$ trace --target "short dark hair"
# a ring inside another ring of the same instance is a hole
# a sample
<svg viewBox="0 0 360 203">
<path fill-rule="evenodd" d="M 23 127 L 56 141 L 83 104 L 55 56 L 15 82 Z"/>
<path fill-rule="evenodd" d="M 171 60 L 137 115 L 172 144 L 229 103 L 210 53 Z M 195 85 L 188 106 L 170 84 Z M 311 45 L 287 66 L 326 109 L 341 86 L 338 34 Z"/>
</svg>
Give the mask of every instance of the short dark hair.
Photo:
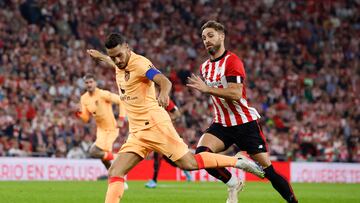
<svg viewBox="0 0 360 203">
<path fill-rule="evenodd" d="M 84 80 L 93 79 L 95 80 L 95 76 L 93 74 L 89 73 L 87 74 L 83 77 Z"/>
<path fill-rule="evenodd" d="M 120 45 L 126 42 L 126 40 L 124 36 L 118 33 L 111 33 L 107 38 L 105 42 L 105 46 L 107 49 L 111 49 L 115 47 L 120 44 Z"/>
<path fill-rule="evenodd" d="M 212 28 L 216 30 L 217 31 L 221 31 L 219 32 L 225 33 L 225 29 L 224 25 L 216 21 L 212 20 L 208 21 L 201 27 L 201 31 L 202 33 L 204 29 L 208 28 Z"/>
</svg>

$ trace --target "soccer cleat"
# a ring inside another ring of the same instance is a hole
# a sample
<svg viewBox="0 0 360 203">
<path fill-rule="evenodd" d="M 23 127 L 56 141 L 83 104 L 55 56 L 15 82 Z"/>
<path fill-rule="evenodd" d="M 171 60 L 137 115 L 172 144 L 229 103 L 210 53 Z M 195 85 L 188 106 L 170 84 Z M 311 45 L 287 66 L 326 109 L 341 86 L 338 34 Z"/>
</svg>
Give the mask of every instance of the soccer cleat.
<svg viewBox="0 0 360 203">
<path fill-rule="evenodd" d="M 191 173 L 188 171 L 185 170 L 183 171 L 186 177 L 186 181 L 190 182 L 192 179 Z"/>
<path fill-rule="evenodd" d="M 265 177 L 265 174 L 261 167 L 255 163 L 255 162 L 243 155 L 239 153 L 238 153 L 234 156 L 238 157 L 238 161 L 236 163 L 235 167 L 251 173 L 262 179 Z"/>
<path fill-rule="evenodd" d="M 145 185 L 146 188 L 156 188 L 157 187 L 157 183 L 153 180 L 149 180 Z"/>
<path fill-rule="evenodd" d="M 228 197 L 226 201 L 226 203 L 238 203 L 238 195 L 241 190 L 242 192 L 245 185 L 243 181 L 239 180 L 238 184 L 232 187 L 228 187 Z"/>
<path fill-rule="evenodd" d="M 124 190 L 128 190 L 129 188 L 128 184 L 126 183 L 128 182 L 124 182 Z"/>
<path fill-rule="evenodd" d="M 298 201 L 293 194 L 292 196 L 291 194 L 289 201 L 288 199 L 288 203 L 298 203 Z"/>
</svg>

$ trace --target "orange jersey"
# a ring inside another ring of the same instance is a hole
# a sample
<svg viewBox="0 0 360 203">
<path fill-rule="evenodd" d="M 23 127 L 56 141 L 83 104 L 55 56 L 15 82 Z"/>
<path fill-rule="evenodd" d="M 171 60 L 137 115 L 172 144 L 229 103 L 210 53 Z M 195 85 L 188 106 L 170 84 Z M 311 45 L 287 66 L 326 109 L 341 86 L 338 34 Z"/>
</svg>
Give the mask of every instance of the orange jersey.
<svg viewBox="0 0 360 203">
<path fill-rule="evenodd" d="M 93 116 L 96 122 L 97 127 L 104 129 L 112 129 L 116 128 L 116 121 L 113 114 L 112 105 L 114 103 L 119 105 L 120 111 L 120 116 L 124 116 L 124 109 L 121 101 L 119 95 L 110 92 L 102 89 L 96 88 L 93 94 L 91 96 L 88 91 L 82 95 L 80 101 L 82 110 L 78 114 L 79 117 L 86 122 L 89 120 L 90 116 Z"/>
<path fill-rule="evenodd" d="M 129 123 L 130 132 L 135 132 L 140 130 L 149 128 L 160 122 L 171 120 L 168 114 L 164 108 L 160 107 L 156 98 L 155 86 L 154 82 L 150 80 L 145 76 L 147 71 L 153 67 L 152 63 L 146 58 L 131 51 L 131 56 L 125 69 L 116 68 L 116 80 L 119 90 L 120 97 L 124 104 L 125 110 L 126 111 Z"/>
</svg>

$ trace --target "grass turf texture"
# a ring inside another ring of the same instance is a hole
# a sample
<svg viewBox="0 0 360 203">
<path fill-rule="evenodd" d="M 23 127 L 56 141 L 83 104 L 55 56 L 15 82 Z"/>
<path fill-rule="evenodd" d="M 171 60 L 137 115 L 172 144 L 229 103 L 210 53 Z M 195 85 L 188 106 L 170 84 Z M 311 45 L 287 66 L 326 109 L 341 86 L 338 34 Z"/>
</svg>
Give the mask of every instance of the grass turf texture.
<svg viewBox="0 0 360 203">
<path fill-rule="evenodd" d="M 107 181 L 100 181 L 92 182 L 82 181 L 74 182 L 0 182 L 0 203 L 52 203 L 99 203 L 104 202 L 104 197 L 107 186 Z M 145 182 L 139 181 L 132 181 L 128 183 L 130 189 L 126 191 L 122 202 L 127 203 L 224 203 L 226 200 L 226 187 L 222 183 L 216 182 L 159 182 L 157 189 L 148 189 L 144 187 Z M 301 203 L 347 203 L 360 202 L 360 184 L 324 184 L 296 183 L 293 187 Z M 276 191 L 272 187 L 270 183 L 258 183 L 248 182 L 246 184 L 245 191 L 239 194 L 239 202 L 246 203 L 275 203 L 284 202 Z"/>
</svg>

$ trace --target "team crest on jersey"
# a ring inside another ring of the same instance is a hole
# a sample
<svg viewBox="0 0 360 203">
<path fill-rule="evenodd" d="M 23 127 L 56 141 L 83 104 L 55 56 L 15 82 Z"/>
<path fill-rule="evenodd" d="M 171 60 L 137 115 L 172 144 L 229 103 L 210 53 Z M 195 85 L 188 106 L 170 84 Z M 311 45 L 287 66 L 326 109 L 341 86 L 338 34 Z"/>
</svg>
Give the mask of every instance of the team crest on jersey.
<svg viewBox="0 0 360 203">
<path fill-rule="evenodd" d="M 125 71 L 125 75 L 124 78 L 126 82 L 130 79 L 130 72 L 129 71 Z"/>
</svg>

